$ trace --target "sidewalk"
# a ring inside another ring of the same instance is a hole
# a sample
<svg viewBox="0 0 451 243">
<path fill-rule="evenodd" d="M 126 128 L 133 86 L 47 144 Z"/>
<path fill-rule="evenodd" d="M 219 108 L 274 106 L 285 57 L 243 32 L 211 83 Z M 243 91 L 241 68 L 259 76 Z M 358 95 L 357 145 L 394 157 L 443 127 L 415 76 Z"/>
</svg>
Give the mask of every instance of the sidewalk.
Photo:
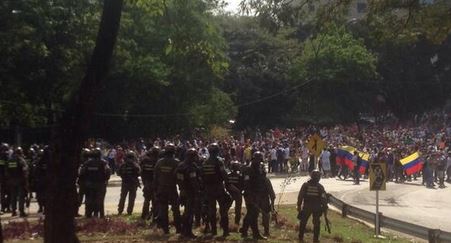
<svg viewBox="0 0 451 243">
<path fill-rule="evenodd" d="M 269 173 L 268 172 L 267 177 L 271 179 L 277 178 L 278 179 L 282 178 L 286 178 L 290 176 L 293 177 L 297 177 L 301 176 L 301 177 L 305 176 L 309 176 L 307 172 L 301 172 L 299 173 L 288 174 L 284 173 Z M 108 183 L 109 185 L 113 185 L 116 186 L 116 185 L 121 183 L 121 177 L 120 177 L 116 174 L 113 175 L 112 174 Z"/>
</svg>

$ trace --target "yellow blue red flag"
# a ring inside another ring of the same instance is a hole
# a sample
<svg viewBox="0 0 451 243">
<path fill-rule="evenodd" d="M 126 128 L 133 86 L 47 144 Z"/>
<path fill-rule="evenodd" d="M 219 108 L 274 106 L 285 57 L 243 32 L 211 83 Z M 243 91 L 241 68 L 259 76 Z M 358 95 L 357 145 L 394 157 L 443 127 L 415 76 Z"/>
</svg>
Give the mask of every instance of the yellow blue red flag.
<svg viewBox="0 0 451 243">
<path fill-rule="evenodd" d="M 336 163 L 343 166 L 344 165 L 345 165 L 351 170 L 355 169 L 354 168 L 354 165 L 352 161 L 354 151 L 356 151 L 356 149 L 354 147 L 350 146 L 343 146 L 337 149 Z"/>
<path fill-rule="evenodd" d="M 359 152 L 359 156 L 361 160 L 361 163 L 359 168 L 359 172 L 360 174 L 364 174 L 369 165 L 369 160 L 370 154 L 369 154 L 365 152 Z"/>
<path fill-rule="evenodd" d="M 407 175 L 410 175 L 418 172 L 422 170 L 424 164 L 419 152 L 418 151 L 410 155 L 405 158 L 401 159 L 400 161 Z"/>
</svg>

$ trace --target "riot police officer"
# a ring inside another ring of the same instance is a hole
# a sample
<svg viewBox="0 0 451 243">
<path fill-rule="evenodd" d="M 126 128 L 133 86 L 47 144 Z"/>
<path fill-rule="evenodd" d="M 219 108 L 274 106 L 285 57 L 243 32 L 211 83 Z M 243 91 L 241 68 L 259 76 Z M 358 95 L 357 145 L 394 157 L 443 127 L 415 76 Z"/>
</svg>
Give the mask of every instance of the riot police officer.
<svg viewBox="0 0 451 243">
<path fill-rule="evenodd" d="M 192 231 L 194 212 L 197 203 L 199 203 L 200 191 L 199 169 L 195 163 L 198 159 L 197 151 L 193 148 L 191 148 L 185 152 L 185 160 L 177 167 L 176 171 L 177 183 L 180 189 L 180 201 L 184 208 L 184 212 L 182 218 L 182 227 L 181 232 L 183 236 L 191 238 L 196 238 Z"/>
<path fill-rule="evenodd" d="M 251 163 L 244 171 L 244 195 L 247 211 L 244 219 L 243 226 L 240 230 L 242 237 L 247 237 L 248 226 L 249 228 L 250 226 L 253 233 L 253 239 L 258 240 L 266 240 L 266 238 L 261 235 L 258 228 L 258 218 L 259 212 L 262 208 L 262 204 L 261 195 L 265 194 L 266 190 L 266 175 L 261 164 L 263 160 L 263 154 L 257 150 L 253 155 Z"/>
<path fill-rule="evenodd" d="M 180 216 L 179 201 L 177 189 L 176 184 L 176 175 L 175 171 L 180 161 L 174 157 L 175 153 L 175 147 L 172 143 L 165 146 L 164 153 L 164 157 L 157 162 L 154 169 L 154 187 L 156 191 L 156 197 L 158 206 L 157 219 L 158 226 L 163 230 L 165 234 L 169 234 L 168 209 L 169 205 L 171 205 L 171 209 L 173 213 L 175 228 L 176 226 L 176 232 L 180 234 Z"/>
<path fill-rule="evenodd" d="M 228 174 L 229 186 L 227 189 L 231 196 L 233 201 L 235 202 L 235 216 L 234 220 L 236 225 L 240 224 L 241 217 L 242 199 L 243 183 L 243 179 L 241 171 L 241 166 L 239 162 L 235 161 L 233 161 L 230 165 L 231 172 Z"/>
<path fill-rule="evenodd" d="M 264 190 L 259 198 L 261 199 L 261 203 L 262 223 L 264 230 L 264 231 L 263 235 L 266 237 L 270 236 L 269 230 L 270 218 L 270 213 L 275 210 L 274 209 L 275 193 L 271 182 L 269 178 L 266 177 L 266 172 L 263 164 L 261 164 L 261 170 L 264 174 L 265 175 L 264 180 Z"/>
<path fill-rule="evenodd" d="M 8 166 L 6 171 L 7 181 L 8 186 L 11 194 L 11 204 L 12 216 L 16 216 L 17 202 L 19 205 L 20 217 L 27 217 L 24 210 L 26 193 L 27 193 L 29 187 L 28 183 L 29 169 L 26 161 L 23 156 L 23 151 L 21 147 L 17 147 L 15 150 L 11 160 L 8 161 Z"/>
<path fill-rule="evenodd" d="M 201 178 L 202 172 L 202 168 L 203 164 L 206 160 L 206 158 L 204 157 L 200 157 L 198 153 L 198 159 L 195 163 L 198 168 L 200 169 L 200 182 L 201 180 L 200 189 L 200 194 L 199 203 L 195 204 L 194 217 L 194 224 L 197 228 L 198 227 L 202 224 L 206 224 L 208 212 L 207 203 L 204 184 L 202 181 L 202 176 Z M 205 231 L 210 232 L 209 227 L 205 227 Z"/>
<path fill-rule="evenodd" d="M 220 223 L 223 230 L 223 237 L 228 237 L 229 233 L 228 211 L 231 205 L 232 201 L 229 194 L 225 191 L 226 185 L 228 188 L 228 179 L 222 159 L 219 156 L 219 147 L 215 142 L 209 146 L 208 150 L 210 155 L 203 165 L 202 168 L 202 180 L 204 184 L 204 188 L 207 199 L 208 214 L 207 219 L 207 224 L 210 228 L 213 235 L 217 235 L 216 216 L 216 203 L 219 203 Z"/>
<path fill-rule="evenodd" d="M 28 186 L 26 196 L 26 208 L 30 207 L 31 200 L 33 197 L 33 192 L 36 192 L 36 186 L 35 169 L 35 165 L 37 162 L 38 158 L 38 154 L 35 148 L 35 145 L 33 145 L 29 148 L 28 152 L 25 157 L 25 161 L 27 162 L 29 172 L 28 179 Z"/>
<path fill-rule="evenodd" d="M 3 142 L 0 146 L 0 192 L 1 210 L 2 214 L 10 209 L 9 204 L 10 204 L 9 189 L 6 183 L 6 178 L 5 173 L 8 165 L 9 155 L 8 153 L 9 149 L 9 145 Z"/>
<path fill-rule="evenodd" d="M 437 166 L 437 175 L 439 183 L 439 188 L 444 188 L 446 187 L 444 183 L 445 181 L 445 174 L 447 162 L 446 153 L 440 154 L 443 152 L 437 152 L 438 161 Z"/>
<path fill-rule="evenodd" d="M 300 223 L 299 240 L 303 242 L 304 234 L 307 222 L 311 215 L 313 215 L 313 235 L 313 242 L 319 242 L 320 224 L 320 218 L 322 214 L 328 208 L 327 203 L 327 198 L 325 190 L 323 186 L 319 183 L 321 176 L 321 172 L 317 170 L 311 171 L 311 179 L 303 184 L 301 188 L 299 193 L 297 202 L 298 216 Z"/>
<path fill-rule="evenodd" d="M 123 212 L 126 198 L 128 193 L 129 198 L 128 198 L 127 214 L 131 215 L 133 211 L 136 196 L 136 192 L 139 185 L 140 185 L 139 178 L 138 178 L 141 172 L 141 168 L 138 164 L 135 152 L 131 151 L 127 151 L 125 158 L 125 162 L 119 168 L 117 172 L 122 179 L 121 188 L 120 198 L 118 206 L 118 212 L 119 216 Z"/>
<path fill-rule="evenodd" d="M 46 196 L 46 187 L 47 183 L 46 179 L 47 171 L 47 166 L 49 162 L 50 158 L 50 151 L 48 147 L 47 146 L 43 149 L 41 157 L 37 160 L 37 161 L 34 167 L 35 188 L 36 190 L 36 197 L 38 205 L 39 206 L 38 213 L 42 213 L 44 212 Z"/>
<path fill-rule="evenodd" d="M 151 214 L 154 220 L 156 216 L 156 206 L 153 185 L 154 168 L 159 156 L 160 151 L 159 147 L 154 146 L 150 149 L 141 160 L 141 177 L 143 184 L 143 195 L 144 199 L 141 217 L 143 220 L 148 219 Z M 150 214 L 149 213 L 150 201 L 152 201 L 152 208 Z"/>
<path fill-rule="evenodd" d="M 86 197 L 85 204 L 85 216 L 89 218 L 93 216 L 98 217 L 96 216 L 104 217 L 104 198 L 105 196 L 107 183 L 111 174 L 111 171 L 106 161 L 101 159 L 100 149 L 96 148 L 92 152 L 92 158 L 88 159 L 82 166 L 80 170 L 80 177 L 82 177 L 84 182 L 85 192 Z"/>
<path fill-rule="evenodd" d="M 85 198 L 86 190 L 85 183 L 86 185 L 86 177 L 85 175 L 81 173 L 81 170 L 85 164 L 90 159 L 92 159 L 92 155 L 91 151 L 87 148 L 83 148 L 81 153 L 81 157 L 80 161 L 81 161 L 79 168 L 79 174 L 77 179 L 78 189 L 78 207 L 77 209 L 76 216 L 82 216 L 78 213 L 79 209 L 83 203 L 83 199 Z M 86 209 L 85 207 L 85 211 L 86 213 Z"/>
</svg>

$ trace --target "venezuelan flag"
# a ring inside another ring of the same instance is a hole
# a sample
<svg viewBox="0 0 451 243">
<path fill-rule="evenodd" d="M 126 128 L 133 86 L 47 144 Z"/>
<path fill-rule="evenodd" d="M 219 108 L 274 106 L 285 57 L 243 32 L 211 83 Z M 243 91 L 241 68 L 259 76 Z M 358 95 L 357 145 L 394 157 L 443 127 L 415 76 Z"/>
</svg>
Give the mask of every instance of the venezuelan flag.
<svg viewBox="0 0 451 243">
<path fill-rule="evenodd" d="M 363 152 L 359 152 L 359 156 L 361 160 L 361 163 L 359 168 L 359 172 L 360 174 L 364 174 L 366 169 L 368 168 L 369 164 L 369 159 L 370 155 L 367 153 Z"/>
<path fill-rule="evenodd" d="M 423 161 L 420 156 L 420 152 L 416 152 L 412 154 L 403 159 L 400 160 L 400 161 L 403 166 L 404 170 L 405 170 L 407 175 L 409 175 L 413 174 L 422 170 L 423 166 Z"/>
<path fill-rule="evenodd" d="M 351 170 L 355 169 L 354 168 L 354 165 L 352 161 L 353 154 L 356 149 L 354 147 L 350 146 L 343 146 L 338 149 L 337 150 L 336 163 L 341 165 L 345 165 Z"/>
</svg>

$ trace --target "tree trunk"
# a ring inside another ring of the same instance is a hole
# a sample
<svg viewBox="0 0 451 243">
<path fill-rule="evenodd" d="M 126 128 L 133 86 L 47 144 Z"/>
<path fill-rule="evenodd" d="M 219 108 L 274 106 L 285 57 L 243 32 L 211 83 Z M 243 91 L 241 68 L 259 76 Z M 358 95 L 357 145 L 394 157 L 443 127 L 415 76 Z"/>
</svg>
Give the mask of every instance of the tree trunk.
<svg viewBox="0 0 451 243">
<path fill-rule="evenodd" d="M 98 33 L 95 47 L 88 67 L 84 77 L 81 82 L 79 90 L 75 94 L 70 105 L 63 115 L 60 121 L 60 126 L 53 132 L 51 148 L 53 152 L 49 167 L 48 178 L 48 190 L 46 206 L 44 242 L 49 243 L 58 243 L 65 242 L 70 243 L 79 242 L 76 233 L 74 217 L 77 209 L 77 197 L 76 182 L 80 156 L 82 146 L 93 112 L 96 95 L 106 77 L 115 44 L 120 22 L 123 0 L 104 0 L 103 11 Z"/>
</svg>

